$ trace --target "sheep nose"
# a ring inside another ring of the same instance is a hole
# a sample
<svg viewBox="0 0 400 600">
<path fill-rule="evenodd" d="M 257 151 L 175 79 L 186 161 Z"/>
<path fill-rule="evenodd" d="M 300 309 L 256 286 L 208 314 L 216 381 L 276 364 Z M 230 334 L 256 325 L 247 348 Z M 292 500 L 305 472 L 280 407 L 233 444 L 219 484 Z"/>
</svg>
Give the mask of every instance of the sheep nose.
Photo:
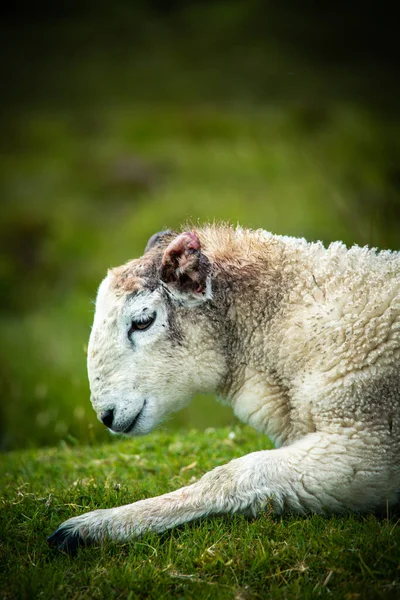
<svg viewBox="0 0 400 600">
<path fill-rule="evenodd" d="M 100 416 L 101 420 L 106 427 L 111 428 L 113 421 L 114 414 L 114 410 L 112 409 L 108 409 Z"/>
</svg>

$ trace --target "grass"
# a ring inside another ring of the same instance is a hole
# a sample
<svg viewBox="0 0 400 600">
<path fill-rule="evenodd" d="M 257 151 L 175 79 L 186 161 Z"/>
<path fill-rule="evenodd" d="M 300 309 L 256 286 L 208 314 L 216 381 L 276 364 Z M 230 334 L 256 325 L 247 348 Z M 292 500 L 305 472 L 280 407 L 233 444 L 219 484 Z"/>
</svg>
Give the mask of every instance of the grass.
<svg viewBox="0 0 400 600">
<path fill-rule="evenodd" d="M 238 516 L 216 517 L 192 523 L 160 535 L 149 534 L 125 544 L 111 542 L 79 550 L 75 558 L 51 551 L 46 545 L 46 537 L 65 519 L 95 508 L 115 506 L 165 492 L 186 484 L 214 466 L 251 451 L 271 447 L 269 440 L 245 427 L 235 427 L 232 436 L 230 428 L 210 429 L 202 433 L 192 430 L 183 436 L 176 433 L 155 432 L 148 437 L 93 446 L 72 446 L 65 442 L 57 448 L 17 451 L 3 455 L 0 470 L 1 507 L 0 518 L 0 597 L 9 600 L 24 598 L 90 599 L 161 598 L 218 598 L 242 600 L 253 598 L 335 598 L 349 600 L 364 598 L 396 598 L 400 593 L 400 525 L 396 518 L 378 518 L 374 516 L 275 516 L 267 513 L 252 521 Z"/>
</svg>

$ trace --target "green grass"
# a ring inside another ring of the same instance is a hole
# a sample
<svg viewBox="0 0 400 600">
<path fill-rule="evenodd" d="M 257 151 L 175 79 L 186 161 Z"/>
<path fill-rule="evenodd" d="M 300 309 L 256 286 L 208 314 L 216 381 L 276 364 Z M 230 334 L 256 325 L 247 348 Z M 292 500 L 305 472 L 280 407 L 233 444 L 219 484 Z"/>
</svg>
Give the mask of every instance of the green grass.
<svg viewBox="0 0 400 600">
<path fill-rule="evenodd" d="M 400 593 L 400 526 L 396 518 L 378 518 L 374 516 L 282 516 L 264 514 L 254 521 L 237 516 L 216 517 L 192 523 L 160 535 L 149 534 L 125 544 L 107 543 L 79 550 L 74 558 L 52 551 L 47 547 L 46 538 L 63 520 L 88 510 L 119 505 L 162 493 L 190 482 L 214 466 L 253 450 L 271 447 L 269 440 L 244 427 L 235 427 L 233 440 L 228 428 L 203 432 L 190 431 L 185 435 L 157 432 L 144 438 L 86 447 L 63 444 L 57 448 L 18 451 L 3 455 L 1 464 L 0 559 L 0 597 L 8 600 L 24 598 L 85 599 L 110 598 L 223 598 L 241 600 L 253 598 L 341 598 L 348 600 L 363 598 L 396 598 Z"/>
</svg>

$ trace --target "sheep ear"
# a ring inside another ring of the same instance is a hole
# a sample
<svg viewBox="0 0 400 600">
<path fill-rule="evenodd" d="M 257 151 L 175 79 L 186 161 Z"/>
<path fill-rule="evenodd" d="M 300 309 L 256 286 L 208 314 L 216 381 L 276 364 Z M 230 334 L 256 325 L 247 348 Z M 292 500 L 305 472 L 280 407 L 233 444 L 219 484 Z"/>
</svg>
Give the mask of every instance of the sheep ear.
<svg viewBox="0 0 400 600">
<path fill-rule="evenodd" d="M 195 231 L 181 233 L 173 239 L 165 250 L 162 260 L 161 273 L 161 280 L 167 285 L 170 290 L 190 295 L 192 298 L 203 299 L 210 297 L 211 292 L 210 287 L 210 283 L 211 264 L 207 257 L 201 252 L 201 243 Z"/>
<path fill-rule="evenodd" d="M 178 234 L 178 233 L 168 229 L 157 233 L 153 235 L 149 239 L 145 248 L 144 253 L 146 253 L 150 250 L 163 244 L 165 244 Z"/>
</svg>

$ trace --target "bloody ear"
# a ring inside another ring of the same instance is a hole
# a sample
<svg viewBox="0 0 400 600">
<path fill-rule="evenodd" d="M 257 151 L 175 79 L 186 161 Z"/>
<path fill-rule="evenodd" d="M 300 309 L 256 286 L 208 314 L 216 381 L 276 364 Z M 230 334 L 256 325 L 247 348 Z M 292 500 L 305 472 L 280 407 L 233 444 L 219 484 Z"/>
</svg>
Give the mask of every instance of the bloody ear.
<svg viewBox="0 0 400 600">
<path fill-rule="evenodd" d="M 211 265 L 209 260 L 201 251 L 201 247 L 199 239 L 194 231 L 182 233 L 175 237 L 165 250 L 162 260 L 161 273 L 161 280 L 165 283 L 182 292 L 191 292 L 196 294 L 204 294 L 206 289 L 207 277 L 211 270 Z"/>
</svg>

